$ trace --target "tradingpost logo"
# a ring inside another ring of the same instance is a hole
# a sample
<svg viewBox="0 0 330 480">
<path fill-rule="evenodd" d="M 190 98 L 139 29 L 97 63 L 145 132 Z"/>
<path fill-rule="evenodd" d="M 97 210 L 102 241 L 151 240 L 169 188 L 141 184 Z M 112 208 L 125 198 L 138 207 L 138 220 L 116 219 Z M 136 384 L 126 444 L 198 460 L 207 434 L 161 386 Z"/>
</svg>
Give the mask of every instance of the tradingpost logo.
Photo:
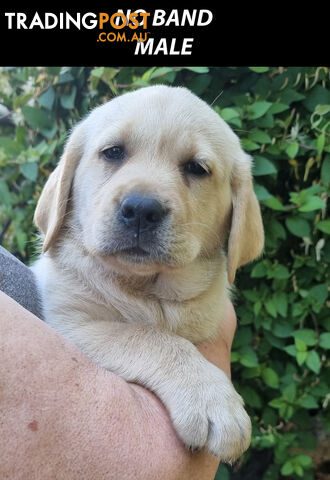
<svg viewBox="0 0 330 480">
<path fill-rule="evenodd" d="M 123 12 L 119 11 L 111 15 L 102 11 L 99 15 L 99 27 L 101 31 L 109 25 L 114 30 L 109 32 L 103 31 L 99 34 L 97 41 L 104 42 L 145 42 L 147 39 L 148 32 L 144 32 L 144 34 L 135 32 L 129 36 L 126 35 L 126 31 L 121 31 L 126 28 L 133 30 L 140 29 L 146 30 L 148 25 L 148 17 L 150 17 L 150 13 L 143 11 L 136 11 L 132 12 L 128 11 L 125 16 Z"/>
<path fill-rule="evenodd" d="M 157 9 L 150 11 L 142 10 L 119 10 L 115 12 L 91 12 L 83 13 L 79 12 L 71 13 L 66 11 L 58 13 L 50 12 L 41 13 L 7 12 L 2 13 L 6 18 L 8 30 L 97 30 L 93 40 L 99 44 L 111 44 L 126 43 L 132 45 L 134 55 L 192 55 L 194 36 L 182 38 L 179 34 L 181 29 L 187 27 L 207 27 L 213 20 L 213 14 L 211 10 L 203 9 L 187 9 L 179 10 L 175 9 L 169 10 Z M 166 37 L 166 28 L 179 33 L 170 38 Z M 162 37 L 154 37 L 158 27 L 162 27 Z"/>
</svg>

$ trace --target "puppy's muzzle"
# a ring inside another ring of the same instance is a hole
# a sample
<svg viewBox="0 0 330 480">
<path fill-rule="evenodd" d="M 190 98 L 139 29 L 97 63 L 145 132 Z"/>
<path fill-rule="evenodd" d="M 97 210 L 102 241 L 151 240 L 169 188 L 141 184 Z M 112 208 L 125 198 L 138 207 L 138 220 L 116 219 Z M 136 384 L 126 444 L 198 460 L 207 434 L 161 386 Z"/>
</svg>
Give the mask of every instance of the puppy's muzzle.
<svg viewBox="0 0 330 480">
<path fill-rule="evenodd" d="M 158 200 L 154 198 L 140 194 L 131 194 L 124 198 L 119 207 L 118 219 L 125 228 L 127 234 L 138 238 L 145 233 L 151 232 L 159 227 L 162 223 L 167 215 L 169 210 Z"/>
</svg>

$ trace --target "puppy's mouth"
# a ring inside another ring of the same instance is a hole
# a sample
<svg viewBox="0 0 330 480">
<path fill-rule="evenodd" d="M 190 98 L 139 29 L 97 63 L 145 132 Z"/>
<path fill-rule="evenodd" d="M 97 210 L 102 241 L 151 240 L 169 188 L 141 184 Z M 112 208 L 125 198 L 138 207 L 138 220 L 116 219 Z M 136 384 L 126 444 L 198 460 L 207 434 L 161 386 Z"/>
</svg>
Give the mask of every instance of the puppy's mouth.
<svg viewBox="0 0 330 480">
<path fill-rule="evenodd" d="M 98 254 L 104 257 L 114 258 L 121 262 L 132 265 L 137 264 L 137 265 L 168 264 L 170 261 L 170 257 L 169 253 L 156 239 L 147 241 L 143 238 L 131 238 L 123 235 L 118 238 L 118 235 L 110 241 L 106 241 L 102 242 L 102 247 L 99 251 Z"/>
<path fill-rule="evenodd" d="M 145 258 L 147 257 L 151 257 L 151 252 L 139 246 L 134 246 L 136 247 L 125 248 L 118 251 L 117 254 L 129 257 L 141 257 Z"/>
<path fill-rule="evenodd" d="M 142 244 L 137 243 L 132 246 L 123 246 L 112 253 L 119 260 L 129 264 L 147 265 L 158 264 L 166 264 L 171 263 L 168 253 L 164 251 L 156 244 Z"/>
</svg>

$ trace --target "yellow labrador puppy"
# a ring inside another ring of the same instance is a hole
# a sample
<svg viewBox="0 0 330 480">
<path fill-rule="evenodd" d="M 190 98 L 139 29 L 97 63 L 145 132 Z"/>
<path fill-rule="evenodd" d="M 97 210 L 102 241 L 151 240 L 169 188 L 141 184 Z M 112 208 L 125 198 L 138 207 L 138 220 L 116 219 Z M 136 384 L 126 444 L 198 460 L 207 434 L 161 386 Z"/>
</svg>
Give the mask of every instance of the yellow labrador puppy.
<svg viewBox="0 0 330 480">
<path fill-rule="evenodd" d="M 44 235 L 43 253 L 33 268 L 42 294 L 45 320 L 100 365 L 119 375 L 129 382 L 136 382 L 155 392 L 167 408 L 177 433 L 186 446 L 194 450 L 204 447 L 223 461 L 232 462 L 248 448 L 251 431 L 250 420 L 243 407 L 243 401 L 224 372 L 210 363 L 199 353 L 194 344 L 218 336 L 230 287 L 237 268 L 258 256 L 263 249 L 263 229 L 259 206 L 252 187 L 251 160 L 242 150 L 238 138 L 229 127 L 208 105 L 184 88 L 153 86 L 122 95 L 95 109 L 74 128 L 57 168 L 50 176 L 40 197 L 35 214 L 35 223 Z"/>
</svg>

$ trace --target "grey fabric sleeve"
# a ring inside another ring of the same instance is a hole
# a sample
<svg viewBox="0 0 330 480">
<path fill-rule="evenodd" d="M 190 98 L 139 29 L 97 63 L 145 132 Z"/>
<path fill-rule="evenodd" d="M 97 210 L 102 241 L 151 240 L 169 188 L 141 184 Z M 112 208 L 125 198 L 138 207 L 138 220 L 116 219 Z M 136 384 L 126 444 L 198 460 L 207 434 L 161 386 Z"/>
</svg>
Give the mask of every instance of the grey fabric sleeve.
<svg viewBox="0 0 330 480">
<path fill-rule="evenodd" d="M 12 298 L 22 306 L 40 318 L 42 319 L 40 299 L 37 290 L 35 278 L 33 272 L 19 260 L 6 250 L 0 246 L 0 290 L 2 291 Z"/>
</svg>

